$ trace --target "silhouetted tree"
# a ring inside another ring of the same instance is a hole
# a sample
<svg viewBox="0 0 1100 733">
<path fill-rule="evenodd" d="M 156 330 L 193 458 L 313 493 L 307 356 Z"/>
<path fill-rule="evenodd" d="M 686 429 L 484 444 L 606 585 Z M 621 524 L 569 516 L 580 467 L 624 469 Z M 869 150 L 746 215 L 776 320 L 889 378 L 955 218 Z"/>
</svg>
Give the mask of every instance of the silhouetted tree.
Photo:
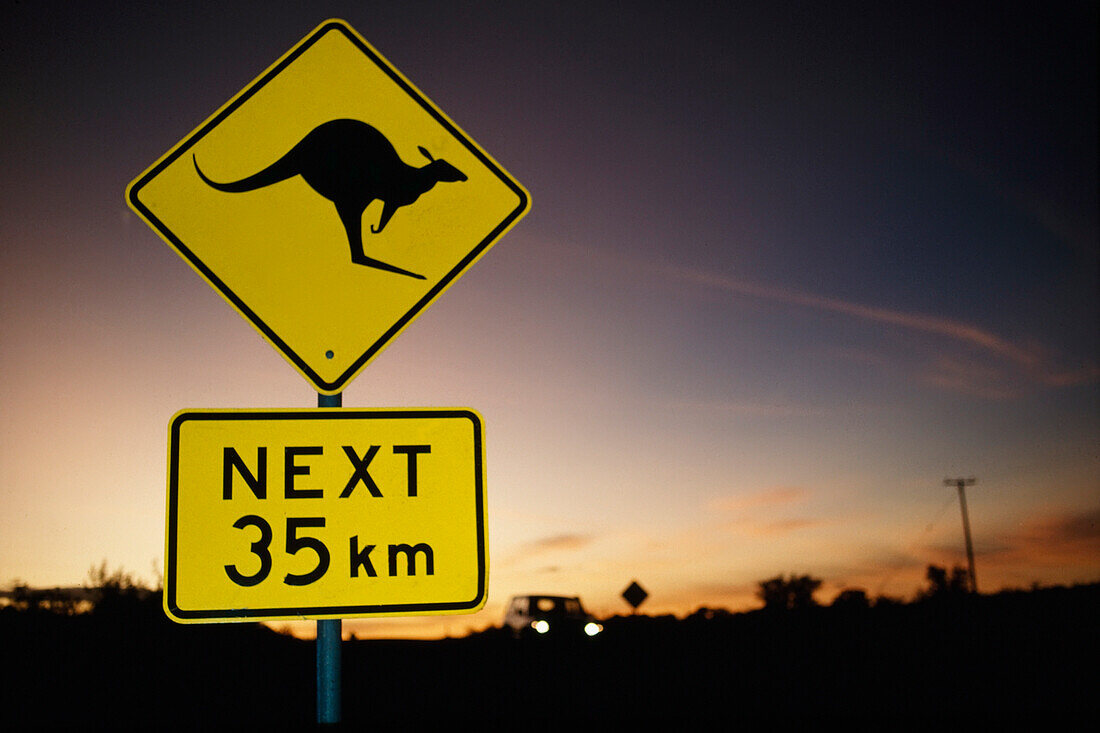
<svg viewBox="0 0 1100 733">
<path fill-rule="evenodd" d="M 808 575 L 797 576 L 793 574 L 786 578 L 781 575 L 758 583 L 757 597 L 763 601 L 765 610 L 772 611 L 787 611 L 808 608 L 818 605 L 812 596 L 822 584 L 821 580 Z"/>
<path fill-rule="evenodd" d="M 863 589 L 854 588 L 852 589 L 845 589 L 832 601 L 832 607 L 848 610 L 861 609 L 865 609 L 870 607 L 870 603 L 866 593 Z"/>
<path fill-rule="evenodd" d="M 928 588 L 918 593 L 918 600 L 944 599 L 957 598 L 964 596 L 968 591 L 970 586 L 967 571 L 956 565 L 950 572 L 945 568 L 934 565 L 928 565 L 926 572 L 926 578 L 928 582 Z"/>
</svg>

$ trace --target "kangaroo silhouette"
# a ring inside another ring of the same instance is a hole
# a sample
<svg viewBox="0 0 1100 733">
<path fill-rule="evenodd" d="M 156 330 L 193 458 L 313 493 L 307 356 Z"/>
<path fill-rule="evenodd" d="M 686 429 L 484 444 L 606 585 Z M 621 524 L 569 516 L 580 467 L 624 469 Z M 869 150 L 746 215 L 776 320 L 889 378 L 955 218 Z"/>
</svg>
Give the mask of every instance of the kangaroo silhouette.
<svg viewBox="0 0 1100 733">
<path fill-rule="evenodd" d="M 398 209 L 410 205 L 439 182 L 459 182 L 468 180 L 465 175 L 445 160 L 433 158 L 424 147 L 417 148 L 429 161 L 425 166 L 415 167 L 404 163 L 389 140 L 374 127 L 355 119 L 336 119 L 317 126 L 280 158 L 259 172 L 236 181 L 223 183 L 211 180 L 201 170 L 194 155 L 193 162 L 198 175 L 208 185 L 219 191 L 237 193 L 253 191 L 300 175 L 313 190 L 333 203 L 346 232 L 353 263 L 419 279 L 423 276 L 365 255 L 362 234 L 362 215 L 371 201 L 382 200 L 383 208 L 377 228 L 371 227 L 371 233 L 380 233 Z"/>
</svg>

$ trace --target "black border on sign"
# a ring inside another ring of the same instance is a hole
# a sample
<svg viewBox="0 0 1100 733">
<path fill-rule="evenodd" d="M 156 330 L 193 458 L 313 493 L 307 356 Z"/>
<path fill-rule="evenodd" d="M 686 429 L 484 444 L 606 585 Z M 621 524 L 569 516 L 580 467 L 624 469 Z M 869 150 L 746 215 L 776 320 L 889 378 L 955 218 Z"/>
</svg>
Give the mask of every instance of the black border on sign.
<svg viewBox="0 0 1100 733">
<path fill-rule="evenodd" d="M 398 409 L 369 410 L 347 409 L 302 409 L 298 410 L 212 411 L 182 411 L 171 420 L 169 431 L 169 465 L 167 511 L 164 603 L 171 616 L 180 620 L 200 622 L 262 620 L 284 620 L 288 618 L 320 616 L 329 617 L 426 615 L 434 611 L 455 612 L 474 611 L 485 603 L 487 588 L 487 567 L 483 449 L 483 426 L 479 416 L 470 409 Z M 404 419 L 410 418 L 455 418 L 471 420 L 474 440 L 475 504 L 478 563 L 477 589 L 474 598 L 468 601 L 340 606 L 313 606 L 270 608 L 182 610 L 177 603 L 177 567 L 180 431 L 183 424 L 190 420 L 244 420 L 275 421 L 279 420 Z"/>
<path fill-rule="evenodd" d="M 131 187 L 129 193 L 130 202 L 173 246 L 204 277 L 320 390 L 327 393 L 337 393 L 406 326 L 459 276 L 527 210 L 529 203 L 527 193 L 475 144 L 460 131 L 431 103 L 370 47 L 342 20 L 330 20 L 320 26 L 267 72 L 239 94 L 224 108 L 142 176 Z M 498 178 L 517 195 L 519 202 L 515 209 L 506 217 L 448 273 L 400 318 L 342 374 L 330 383 L 318 374 L 256 313 L 156 216 L 140 200 L 139 195 L 144 186 L 185 153 L 326 34 L 331 31 L 340 32 Z"/>
</svg>

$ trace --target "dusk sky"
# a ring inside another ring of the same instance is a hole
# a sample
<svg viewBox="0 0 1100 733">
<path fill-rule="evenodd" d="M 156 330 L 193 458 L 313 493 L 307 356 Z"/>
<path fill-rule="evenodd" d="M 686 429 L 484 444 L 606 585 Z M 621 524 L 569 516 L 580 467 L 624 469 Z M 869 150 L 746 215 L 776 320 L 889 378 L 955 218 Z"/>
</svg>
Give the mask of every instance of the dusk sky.
<svg viewBox="0 0 1100 733">
<path fill-rule="evenodd" d="M 152 583 L 163 569 L 167 428 L 172 415 L 184 408 L 313 407 L 314 388 L 126 205 L 125 186 L 320 23 L 338 17 L 349 23 L 528 190 L 532 211 L 365 369 L 342 395 L 345 407 L 471 407 L 485 421 L 490 568 L 488 604 L 478 615 L 344 622 L 357 635 L 438 635 L 498 624 L 509 596 L 521 593 L 577 594 L 599 616 L 630 610 L 618 594 L 635 579 L 651 594 L 640 611 L 683 615 L 703 606 L 754 609 L 756 582 L 783 573 L 811 574 L 825 581 L 816 598 L 827 603 L 845 587 L 908 600 L 923 584 L 926 565 L 967 565 L 957 494 L 943 479 L 976 476 L 967 493 L 980 591 L 1100 580 L 1100 283 L 1097 208 L 1097 3 L 998 3 L 222 2 L 205 4 L 5 2 L 0 13 L 0 504 L 0 585 L 78 586 L 103 559 Z"/>
</svg>

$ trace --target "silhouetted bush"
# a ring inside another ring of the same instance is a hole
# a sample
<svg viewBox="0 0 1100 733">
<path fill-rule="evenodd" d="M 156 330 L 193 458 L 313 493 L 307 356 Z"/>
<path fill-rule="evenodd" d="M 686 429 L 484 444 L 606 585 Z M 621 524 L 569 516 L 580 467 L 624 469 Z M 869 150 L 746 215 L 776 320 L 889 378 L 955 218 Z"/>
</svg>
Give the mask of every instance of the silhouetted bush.
<svg viewBox="0 0 1100 733">
<path fill-rule="evenodd" d="M 635 614 L 605 619 L 605 633 L 568 644 L 526 643 L 497 628 L 465 637 L 435 641 L 363 640 L 342 643 L 344 720 L 347 728 L 418 729 L 441 719 L 548 727 L 547 723 L 579 723 L 641 720 L 645 729 L 752 728 L 781 714 L 785 728 L 835 718 L 853 727 L 905 727 L 904 721 L 957 721 L 957 714 L 1026 717 L 1100 713 L 1095 660 L 1100 656 L 1100 584 L 971 596 L 962 604 L 899 601 L 881 597 L 870 605 L 862 591 L 842 592 L 831 606 L 806 613 L 738 612 L 703 607 L 683 618 Z M 26 592 L 0 611 L 0 704 L 7 713 L 3 728 L 116 729 L 144 728 L 167 720 L 183 729 L 310 729 L 314 714 L 314 646 L 253 623 L 176 625 L 165 617 L 156 591 L 101 563 L 89 575 L 87 591 L 97 590 L 97 609 L 87 613 L 55 612 Z"/>
<path fill-rule="evenodd" d="M 161 591 L 150 587 L 136 579 L 134 575 L 120 568 L 113 571 L 109 570 L 105 559 L 98 566 L 94 565 L 90 568 L 85 585 L 88 593 L 91 614 L 99 618 L 127 621 L 157 621 L 166 620 L 161 609 Z"/>
<path fill-rule="evenodd" d="M 81 599 L 68 590 L 56 587 L 45 589 L 33 589 L 22 583 L 15 583 L 9 595 L 11 608 L 16 611 L 28 613 L 45 613 L 69 616 L 76 614 L 81 608 L 82 604 Z"/>
<path fill-rule="evenodd" d="M 822 584 L 821 580 L 808 575 L 799 576 L 792 574 L 786 579 L 781 575 L 758 583 L 757 597 L 763 601 L 765 611 L 790 611 L 809 608 L 818 605 L 812 596 Z"/>
</svg>

